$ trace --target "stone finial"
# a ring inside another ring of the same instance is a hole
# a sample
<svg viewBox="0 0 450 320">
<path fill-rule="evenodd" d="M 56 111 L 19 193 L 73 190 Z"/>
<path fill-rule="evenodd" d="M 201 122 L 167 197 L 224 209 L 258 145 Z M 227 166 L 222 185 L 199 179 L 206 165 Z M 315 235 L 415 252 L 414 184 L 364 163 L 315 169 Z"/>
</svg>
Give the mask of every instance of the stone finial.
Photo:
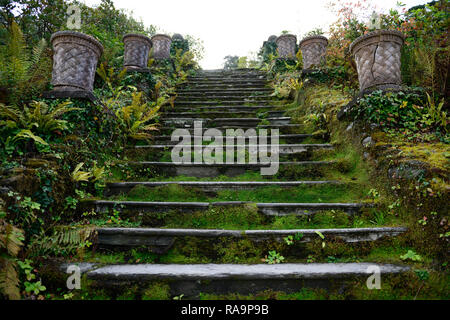
<svg viewBox="0 0 450 320">
<path fill-rule="evenodd" d="M 150 38 L 140 34 L 128 34 L 123 37 L 124 47 L 124 66 L 128 69 L 143 69 L 147 68 L 148 62 L 149 53 L 152 45 Z"/>
<path fill-rule="evenodd" d="M 384 88 L 389 87 L 397 87 L 401 85 L 401 51 L 404 41 L 404 37 L 402 33 L 398 31 L 382 30 L 378 30 L 369 33 L 356 39 L 350 46 L 350 50 L 355 59 L 357 67 L 359 82 L 361 91 L 374 87 Z"/>
<path fill-rule="evenodd" d="M 297 38 L 295 35 L 289 34 L 279 36 L 276 40 L 277 48 L 277 53 L 278 51 L 279 58 L 286 59 L 290 59 L 295 60 L 296 58 L 296 48 Z"/>
<path fill-rule="evenodd" d="M 85 34 L 71 31 L 63 31 L 52 34 L 51 41 L 54 50 L 53 61 L 52 84 L 54 87 L 54 91 L 83 91 L 92 92 L 98 60 L 103 52 L 103 47 L 100 42 L 93 37 Z"/>
<path fill-rule="evenodd" d="M 157 60 L 165 59 L 169 59 L 170 57 L 170 51 L 172 40 L 173 39 L 168 36 L 163 34 L 157 34 L 159 35 L 154 35 L 151 39 L 151 40 L 153 44 L 153 57 Z"/>
<path fill-rule="evenodd" d="M 306 70 L 310 69 L 313 66 L 318 66 L 326 61 L 326 52 L 328 41 L 326 37 L 320 36 L 311 36 L 305 38 L 301 41 L 299 45 L 302 52 L 303 60 L 303 69 Z"/>
</svg>

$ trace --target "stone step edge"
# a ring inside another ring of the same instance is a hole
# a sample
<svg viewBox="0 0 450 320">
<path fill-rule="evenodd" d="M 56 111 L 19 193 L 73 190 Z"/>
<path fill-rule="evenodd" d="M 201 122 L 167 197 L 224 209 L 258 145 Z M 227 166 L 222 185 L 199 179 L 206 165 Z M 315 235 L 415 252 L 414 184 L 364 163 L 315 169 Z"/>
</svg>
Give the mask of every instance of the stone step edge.
<svg viewBox="0 0 450 320">
<path fill-rule="evenodd" d="M 168 237 L 195 237 L 216 238 L 223 237 L 246 238 L 261 238 L 266 239 L 269 237 L 276 237 L 280 239 L 292 235 L 302 234 L 302 238 L 298 241 L 303 243 L 312 241 L 314 239 L 320 238 L 319 234 L 323 235 L 326 239 L 329 237 L 340 237 L 347 242 L 354 242 L 365 241 L 369 239 L 374 241 L 385 236 L 396 236 L 408 231 L 407 227 L 377 227 L 373 228 L 342 228 L 312 229 L 297 229 L 275 230 L 235 230 L 213 229 L 181 229 L 173 228 L 169 229 L 157 228 L 97 228 L 100 244 L 102 244 L 101 239 L 101 235 L 118 236 L 136 236 L 143 237 L 147 236 L 151 237 L 155 236 Z"/>
<path fill-rule="evenodd" d="M 161 208 L 165 207 L 197 209 L 206 209 L 210 207 L 232 206 L 247 205 L 255 205 L 257 208 L 262 210 L 267 209 L 294 209 L 317 210 L 344 209 L 351 210 L 357 210 L 366 207 L 373 207 L 373 204 L 365 203 L 258 203 L 247 201 L 233 201 L 211 202 L 172 202 L 150 201 L 125 201 L 103 200 L 83 200 L 84 203 L 99 206 L 120 206 L 143 207 L 156 207 Z"/>
<path fill-rule="evenodd" d="M 243 122 L 248 121 L 261 121 L 262 119 L 257 117 L 253 118 L 216 118 L 212 119 L 204 118 L 192 118 L 188 117 L 190 118 L 162 118 L 162 120 L 178 120 L 176 121 L 185 120 L 193 121 L 198 120 L 203 122 L 212 121 L 210 122 L 218 121 L 216 122 L 223 121 L 239 121 Z M 264 120 L 270 121 L 272 120 L 276 121 L 277 120 L 291 120 L 291 117 L 270 117 L 268 118 L 264 118 Z"/>
<path fill-rule="evenodd" d="M 312 149 L 316 148 L 318 149 L 322 148 L 329 149 L 333 148 L 333 144 L 273 144 L 275 145 L 269 144 L 257 144 L 255 145 L 246 144 L 242 145 L 233 145 L 234 147 L 257 148 L 270 148 L 274 147 L 285 148 L 303 148 Z M 139 146 L 135 146 L 136 149 L 160 149 L 173 148 L 175 145 L 143 145 Z M 192 148 L 200 148 L 212 147 L 211 145 L 186 145 Z M 223 145 L 225 148 L 227 145 L 225 142 Z"/>
<path fill-rule="evenodd" d="M 279 139 L 288 138 L 305 138 L 314 137 L 317 135 L 311 134 L 281 134 L 277 135 L 274 135 L 270 137 L 278 137 Z M 154 140 L 156 140 L 160 139 L 164 140 L 166 139 L 171 140 L 171 136 L 169 135 L 162 135 L 158 136 L 153 136 Z M 185 136 L 180 136 L 183 137 L 190 137 L 194 138 L 198 137 L 200 138 L 203 136 L 199 136 L 187 135 Z M 249 136 L 245 138 L 247 139 L 254 138 L 260 138 L 257 136 Z"/>
<path fill-rule="evenodd" d="M 235 163 L 226 164 L 228 163 L 215 164 L 195 163 L 197 162 L 189 163 L 180 163 L 168 162 L 146 161 L 139 162 L 127 162 L 128 164 L 141 165 L 167 166 L 175 166 L 198 167 L 244 167 L 253 168 L 251 167 L 258 168 L 265 167 L 270 165 L 270 163 L 259 163 L 253 164 L 247 163 L 243 164 Z M 279 165 L 331 165 L 337 162 L 334 161 L 285 161 L 283 162 L 279 162 Z"/>
<path fill-rule="evenodd" d="M 380 271 L 382 275 L 406 273 L 410 271 L 411 267 L 391 264 L 367 263 L 321 263 L 299 264 L 294 263 L 245 265 L 239 264 L 123 264 L 102 266 L 98 264 L 86 263 L 78 263 L 82 272 L 87 274 L 88 278 L 101 280 L 102 279 L 121 280 L 125 281 L 130 280 L 161 280 L 165 279 L 169 280 L 188 281 L 211 280 L 278 280 L 339 279 L 345 279 L 358 277 L 362 277 L 366 278 L 374 273 L 373 267 L 377 267 Z M 61 271 L 65 272 L 68 266 L 72 264 L 77 265 L 77 263 L 61 264 Z"/>
<path fill-rule="evenodd" d="M 343 184 L 342 182 L 333 180 L 327 180 L 323 181 L 249 181 L 169 181 L 147 182 L 110 182 L 105 184 L 108 189 L 119 188 L 125 189 L 126 188 L 130 189 L 137 186 L 152 187 L 158 187 L 172 185 L 177 185 L 185 187 L 189 187 L 212 188 L 217 187 L 240 188 L 245 187 L 249 188 L 260 187 L 268 187 L 272 186 L 289 188 L 290 187 L 323 185 L 327 184 L 336 185 Z"/>
</svg>

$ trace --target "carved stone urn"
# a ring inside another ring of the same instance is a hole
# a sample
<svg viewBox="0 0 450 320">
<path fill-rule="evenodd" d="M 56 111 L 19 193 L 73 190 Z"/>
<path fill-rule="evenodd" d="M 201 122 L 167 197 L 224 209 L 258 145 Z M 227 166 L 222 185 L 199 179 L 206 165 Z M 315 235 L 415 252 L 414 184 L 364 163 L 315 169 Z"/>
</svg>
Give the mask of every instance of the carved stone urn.
<svg viewBox="0 0 450 320">
<path fill-rule="evenodd" d="M 151 39 L 143 35 L 137 34 L 128 34 L 123 37 L 124 47 L 124 67 L 129 70 L 133 70 L 146 69 L 148 64 L 148 59 L 150 50 L 152 46 Z"/>
<path fill-rule="evenodd" d="M 326 61 L 326 52 L 328 44 L 327 38 L 322 36 L 311 36 L 305 38 L 301 41 L 299 45 L 302 52 L 303 60 L 303 69 L 306 70 L 310 69 L 314 66 L 318 66 Z"/>
<path fill-rule="evenodd" d="M 276 40 L 277 48 L 277 50 L 279 58 L 284 59 L 296 60 L 296 50 L 297 38 L 295 35 L 289 34 L 279 36 Z"/>
<path fill-rule="evenodd" d="M 353 56 L 354 56 L 357 68 L 360 87 L 361 91 L 371 88 L 380 88 L 399 87 L 401 84 L 401 51 L 404 41 L 404 37 L 402 33 L 398 31 L 382 30 L 378 30 L 369 33 L 358 38 L 351 44 L 350 49 Z"/>
<path fill-rule="evenodd" d="M 103 47 L 100 42 L 93 37 L 85 34 L 71 31 L 61 31 L 53 34 L 51 38 L 51 42 L 54 50 L 53 61 L 52 84 L 55 92 L 85 91 L 91 93 L 93 90 L 93 86 L 98 60 L 103 52 Z"/>
<path fill-rule="evenodd" d="M 151 39 L 153 46 L 153 58 L 157 60 L 168 59 L 170 58 L 170 50 L 172 41 L 171 37 L 168 36 L 163 34 L 157 34 L 159 35 L 154 35 Z"/>
</svg>

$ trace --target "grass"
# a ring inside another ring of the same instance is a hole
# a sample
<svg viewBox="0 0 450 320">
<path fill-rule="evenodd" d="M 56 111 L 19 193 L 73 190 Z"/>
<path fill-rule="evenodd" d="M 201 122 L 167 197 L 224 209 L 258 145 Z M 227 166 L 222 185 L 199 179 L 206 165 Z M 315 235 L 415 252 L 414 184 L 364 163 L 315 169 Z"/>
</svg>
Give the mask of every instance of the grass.
<svg viewBox="0 0 450 320">
<path fill-rule="evenodd" d="M 368 191 L 357 185 L 346 184 L 304 185 L 291 188 L 282 188 L 273 186 L 263 187 L 252 190 L 226 190 L 218 191 L 216 195 L 208 195 L 200 189 L 172 184 L 170 185 L 151 188 L 143 186 L 136 186 L 126 195 L 121 195 L 113 198 L 114 200 L 125 201 L 163 201 L 186 202 L 203 202 L 226 201 L 245 201 L 266 203 L 281 202 L 297 203 L 344 202 L 357 202 L 363 200 L 366 196 Z"/>
<path fill-rule="evenodd" d="M 254 204 L 249 203 L 240 205 L 219 207 L 213 206 L 205 210 L 192 212 L 188 212 L 181 210 L 173 210 L 166 212 L 146 212 L 138 215 L 132 211 L 125 211 L 120 214 L 121 221 L 125 223 L 107 222 L 107 214 L 104 214 L 106 218 L 97 217 L 89 222 L 92 224 L 101 227 L 105 226 L 112 227 L 116 226 L 125 227 L 144 227 L 167 228 L 196 229 L 254 230 L 310 229 L 379 227 L 388 226 L 402 226 L 403 222 L 401 218 L 383 210 L 383 219 L 375 219 L 377 213 L 379 215 L 380 209 L 367 208 L 362 210 L 360 214 L 351 216 L 344 212 L 337 210 L 322 211 L 308 216 L 267 216 L 260 213 Z"/>
</svg>

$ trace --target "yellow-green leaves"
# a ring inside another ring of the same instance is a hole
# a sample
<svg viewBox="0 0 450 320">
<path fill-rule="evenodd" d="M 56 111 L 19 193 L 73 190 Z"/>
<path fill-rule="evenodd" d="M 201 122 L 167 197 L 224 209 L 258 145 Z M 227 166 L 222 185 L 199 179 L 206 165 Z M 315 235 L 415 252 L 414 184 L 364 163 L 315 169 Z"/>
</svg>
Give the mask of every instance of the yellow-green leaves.
<svg viewBox="0 0 450 320">
<path fill-rule="evenodd" d="M 81 163 L 77 165 L 75 169 L 72 173 L 72 180 L 76 182 L 84 181 L 87 182 L 92 176 L 91 172 L 81 171 L 81 169 L 84 165 L 84 163 Z"/>
</svg>

